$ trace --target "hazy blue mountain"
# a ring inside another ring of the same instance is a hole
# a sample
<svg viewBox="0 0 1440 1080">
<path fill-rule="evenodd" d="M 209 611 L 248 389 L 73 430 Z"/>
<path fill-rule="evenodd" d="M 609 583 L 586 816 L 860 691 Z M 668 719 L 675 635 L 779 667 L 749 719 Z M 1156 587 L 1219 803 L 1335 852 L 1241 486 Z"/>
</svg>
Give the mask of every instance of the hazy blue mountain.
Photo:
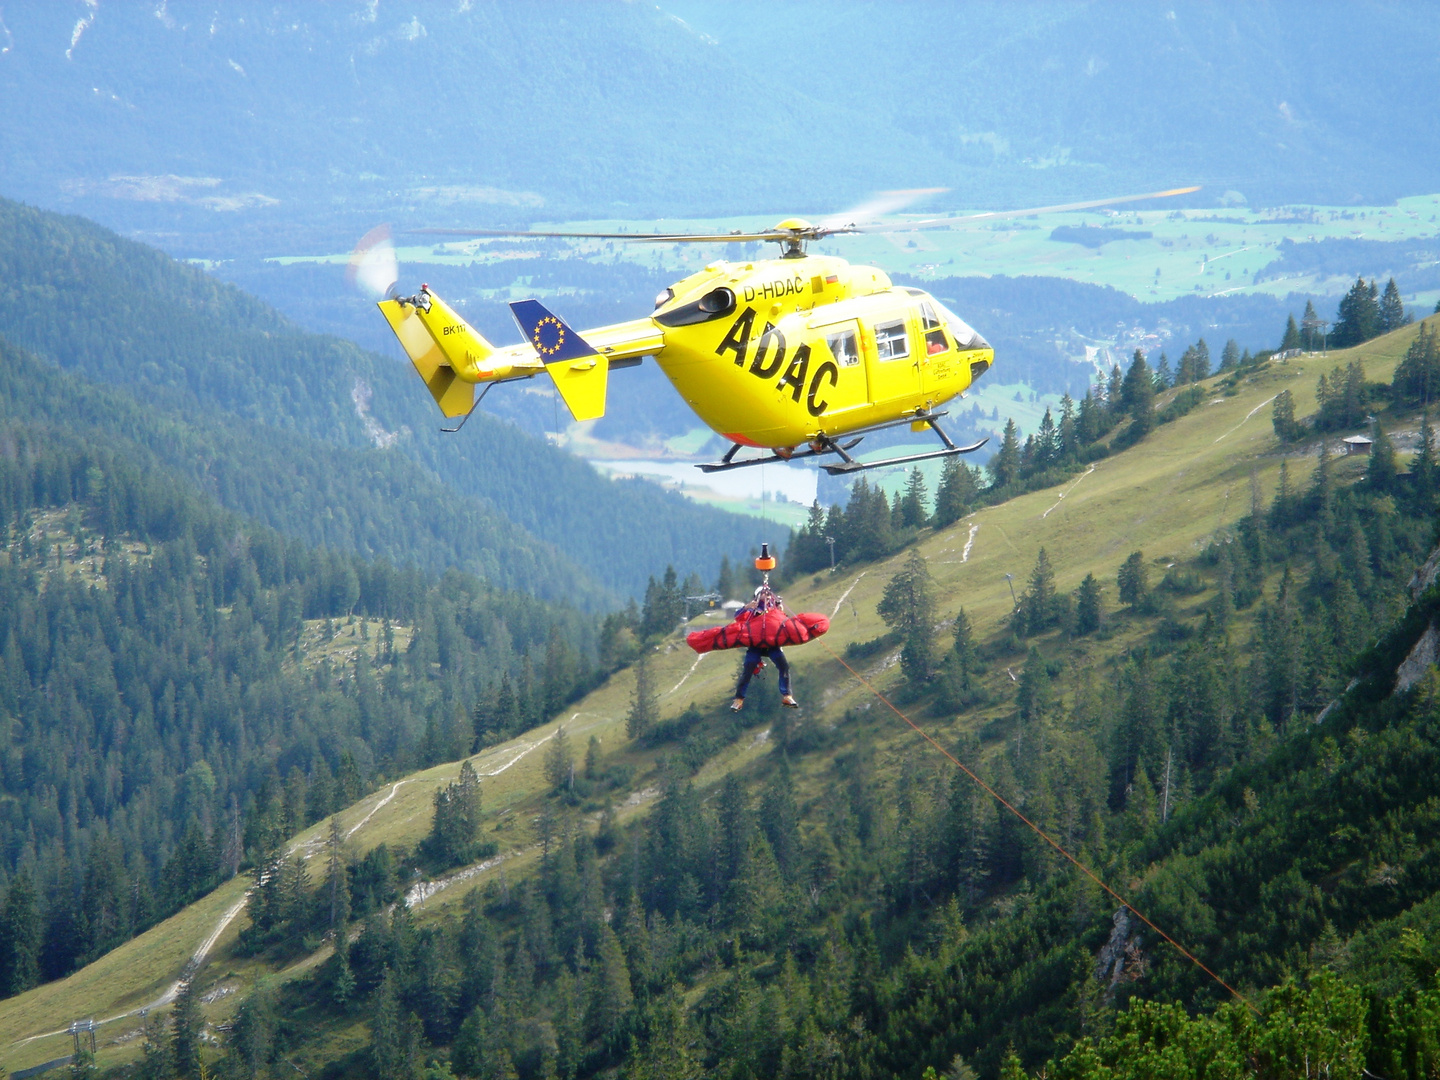
<svg viewBox="0 0 1440 1080">
<path fill-rule="evenodd" d="M 293 6 L 175 0 L 149 5 L 73 2 L 7 3 L 0 32 L 0 190 L 52 206 L 70 205 L 120 227 L 149 230 L 165 246 L 246 250 L 281 235 L 304 247 L 378 218 L 407 214 L 430 223 L 520 221 L 563 215 L 827 211 L 887 186 L 948 186 L 951 205 L 1006 204 L 1204 182 L 1207 205 L 1231 189 L 1255 202 L 1383 200 L 1433 187 L 1439 118 L 1429 104 L 1440 67 L 1440 8 L 1379 2 L 1321 5 L 1294 2 L 901 5 L 674 1 L 661 5 L 583 3 L 404 5 L 385 0 Z"/>
</svg>

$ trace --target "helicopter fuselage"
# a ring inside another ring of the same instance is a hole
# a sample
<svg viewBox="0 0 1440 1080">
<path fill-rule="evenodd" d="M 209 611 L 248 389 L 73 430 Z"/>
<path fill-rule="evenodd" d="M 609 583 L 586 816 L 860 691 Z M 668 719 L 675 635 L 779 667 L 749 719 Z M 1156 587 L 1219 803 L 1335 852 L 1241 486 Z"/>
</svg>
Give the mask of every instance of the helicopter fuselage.
<svg viewBox="0 0 1440 1080">
<path fill-rule="evenodd" d="M 809 255 L 741 264 L 718 262 L 677 283 L 649 319 L 664 333 L 664 346 L 653 354 L 658 365 L 697 415 L 718 434 L 741 445 L 782 448 L 860 430 L 931 410 L 963 392 L 994 360 L 988 343 L 924 291 L 894 287 L 885 272 L 829 256 Z"/>
<path fill-rule="evenodd" d="M 533 301 L 518 302 L 534 309 L 525 344 L 495 349 L 426 286 L 415 298 L 383 300 L 379 305 L 446 416 L 462 415 L 473 406 L 473 384 L 523 378 L 548 370 L 577 421 L 603 415 L 607 371 L 651 356 L 703 423 L 734 444 L 785 451 L 913 417 L 924 417 L 961 393 L 993 363 L 993 349 L 980 335 L 923 290 L 894 286 L 883 271 L 834 257 L 796 253 L 786 258 L 742 263 L 714 262 L 664 291 L 650 316 L 576 333 Z"/>
</svg>

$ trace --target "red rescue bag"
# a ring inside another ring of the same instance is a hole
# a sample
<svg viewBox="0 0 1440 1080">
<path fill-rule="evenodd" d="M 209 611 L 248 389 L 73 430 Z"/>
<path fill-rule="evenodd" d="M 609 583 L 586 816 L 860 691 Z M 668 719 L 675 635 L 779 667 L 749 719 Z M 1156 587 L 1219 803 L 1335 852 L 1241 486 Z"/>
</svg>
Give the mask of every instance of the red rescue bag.
<svg viewBox="0 0 1440 1080">
<path fill-rule="evenodd" d="M 731 648 L 771 648 L 805 643 L 826 633 L 829 627 L 828 617 L 814 613 L 804 613 L 787 617 L 778 607 L 764 612 L 742 612 L 738 618 L 727 626 L 696 631 L 687 635 L 687 644 L 698 653 Z"/>
</svg>

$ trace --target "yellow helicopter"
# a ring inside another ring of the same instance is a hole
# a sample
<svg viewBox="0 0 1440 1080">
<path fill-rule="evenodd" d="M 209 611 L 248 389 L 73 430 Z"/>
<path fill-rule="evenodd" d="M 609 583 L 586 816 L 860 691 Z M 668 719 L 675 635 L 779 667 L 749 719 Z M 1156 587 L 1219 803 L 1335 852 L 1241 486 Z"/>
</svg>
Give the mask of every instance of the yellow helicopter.
<svg viewBox="0 0 1440 1080">
<path fill-rule="evenodd" d="M 831 475 L 972 452 L 985 444 L 956 445 L 940 426 L 943 405 L 961 394 L 995 362 L 989 342 L 924 290 L 895 286 L 882 270 L 806 251 L 806 244 L 833 235 L 943 228 L 985 220 L 1080 210 L 1198 191 L 1198 187 L 1032 209 L 882 224 L 855 212 L 816 225 L 791 217 L 764 231 L 705 234 L 560 232 L 487 230 L 416 230 L 437 235 L 561 238 L 667 243 L 769 241 L 781 245 L 779 259 L 712 263 L 661 292 L 650 315 L 578 333 L 535 299 L 509 304 L 526 341 L 497 349 L 426 285 L 409 298 L 393 294 L 398 269 L 386 226 L 362 239 L 350 264 L 351 281 L 390 296 L 377 304 L 446 418 L 461 417 L 456 432 L 494 384 L 548 374 L 576 422 L 604 416 L 609 370 L 636 365 L 650 355 L 701 420 L 732 444 L 720 460 L 698 466 L 708 472 L 831 454 L 840 460 L 822 465 Z M 934 431 L 944 445 L 933 451 L 863 463 L 849 454 L 866 434 L 903 425 Z M 891 209 L 924 192 L 883 193 L 868 209 Z M 759 456 L 737 457 L 743 447 L 763 451 Z"/>
</svg>

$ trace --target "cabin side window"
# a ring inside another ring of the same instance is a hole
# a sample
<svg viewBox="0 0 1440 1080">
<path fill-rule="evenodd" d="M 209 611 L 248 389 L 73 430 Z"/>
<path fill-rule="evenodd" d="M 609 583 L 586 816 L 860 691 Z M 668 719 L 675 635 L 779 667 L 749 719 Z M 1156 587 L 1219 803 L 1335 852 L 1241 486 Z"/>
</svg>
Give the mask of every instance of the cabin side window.
<svg viewBox="0 0 1440 1080">
<path fill-rule="evenodd" d="M 909 354 L 908 339 L 904 319 L 875 324 L 875 336 L 878 356 L 881 361 L 889 361 L 907 358 Z"/>
<path fill-rule="evenodd" d="M 949 345 L 942 326 L 942 322 L 935 309 L 928 301 L 922 301 L 920 307 L 922 326 L 925 338 L 927 355 L 935 355 L 948 350 Z"/>
<path fill-rule="evenodd" d="M 861 363 L 858 336 L 854 328 L 847 328 L 826 335 L 826 343 L 833 357 L 841 368 L 854 367 Z"/>
</svg>

